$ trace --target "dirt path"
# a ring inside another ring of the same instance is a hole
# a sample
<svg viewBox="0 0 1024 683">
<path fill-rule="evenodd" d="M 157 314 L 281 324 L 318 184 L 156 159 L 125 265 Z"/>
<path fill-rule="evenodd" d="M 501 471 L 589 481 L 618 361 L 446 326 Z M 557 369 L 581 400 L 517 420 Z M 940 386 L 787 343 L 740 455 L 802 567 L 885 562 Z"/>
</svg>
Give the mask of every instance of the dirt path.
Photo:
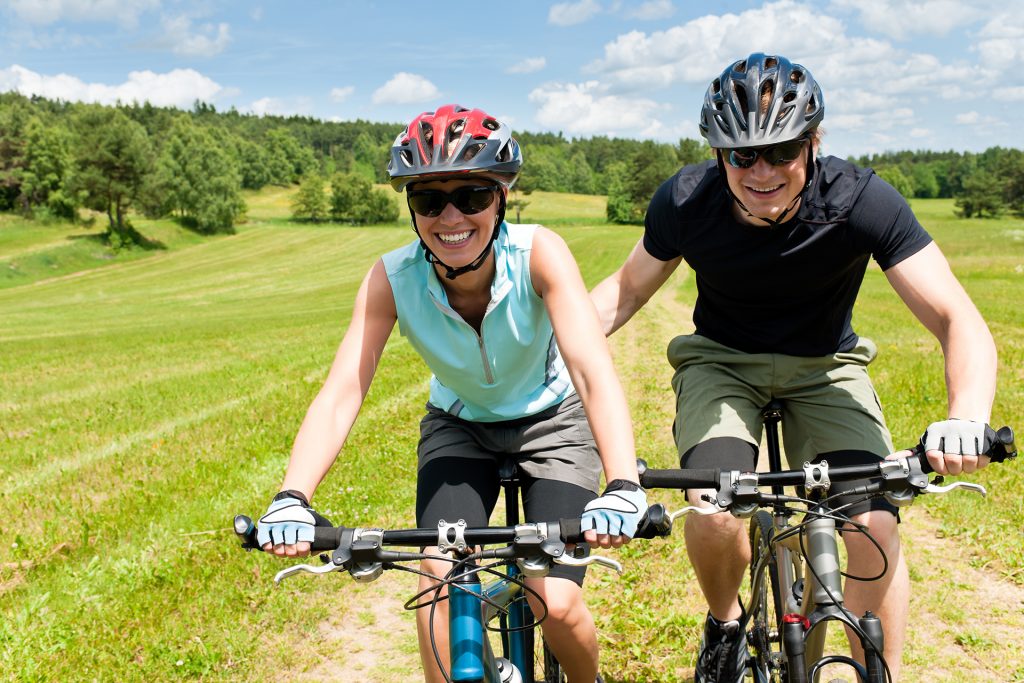
<svg viewBox="0 0 1024 683">
<path fill-rule="evenodd" d="M 1024 588 L 1000 577 L 996 571 L 981 566 L 952 540 L 943 537 L 941 526 L 922 505 L 905 512 L 902 533 L 913 585 L 912 612 L 904 660 L 903 682 L 993 682 L 1024 681 L 1024 647 L 1019 643 L 1024 630 Z M 414 593 L 415 577 L 392 571 L 371 585 L 346 582 L 337 615 L 322 623 L 317 633 L 300 646 L 313 652 L 309 667 L 286 680 L 385 683 L 420 680 L 413 613 L 402 611 L 402 603 Z M 689 326 L 689 310 L 665 287 L 634 321 L 613 338 L 613 352 L 632 405 L 634 421 L 648 428 L 638 430 L 638 444 L 649 452 L 661 452 L 671 447 L 671 390 L 666 387 L 668 373 L 656 370 L 664 364 L 664 340 Z M 636 676 L 630 663 L 637 646 L 613 630 L 606 615 L 596 614 L 599 624 L 605 676 L 609 682 L 650 683 L 689 681 L 690 666 L 666 661 L 664 677 Z M 703 610 L 679 535 L 665 553 L 665 573 L 671 572 L 678 582 L 688 583 L 684 596 L 672 601 L 673 608 L 698 614 Z M 691 662 L 699 640 L 699 628 L 689 625 L 688 649 L 683 659 Z M 658 656 L 658 632 L 651 632 L 642 652 L 645 660 Z M 588 584 L 590 592 L 615 585 L 616 579 L 597 578 Z M 658 348 L 650 348 L 656 338 Z"/>
</svg>

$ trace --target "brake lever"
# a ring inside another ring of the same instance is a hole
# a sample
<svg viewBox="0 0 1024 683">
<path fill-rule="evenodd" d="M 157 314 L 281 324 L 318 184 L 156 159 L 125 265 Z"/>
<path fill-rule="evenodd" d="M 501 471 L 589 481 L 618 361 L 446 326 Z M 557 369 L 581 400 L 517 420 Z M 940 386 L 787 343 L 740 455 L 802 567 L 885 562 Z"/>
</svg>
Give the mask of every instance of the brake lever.
<svg viewBox="0 0 1024 683">
<path fill-rule="evenodd" d="M 566 566 L 581 567 L 587 566 L 591 564 L 597 564 L 614 570 L 621 575 L 624 571 L 622 565 L 618 562 L 612 559 L 605 557 L 596 555 L 592 555 L 582 558 L 575 558 L 568 554 L 563 554 L 562 556 L 553 558 L 555 562 Z"/>
<path fill-rule="evenodd" d="M 278 584 L 284 579 L 294 574 L 305 572 L 313 574 L 324 574 L 336 571 L 344 571 L 347 569 L 342 565 L 334 564 L 333 562 L 329 562 L 321 566 L 318 566 L 306 564 L 290 566 L 278 572 L 274 578 L 274 583 Z"/>
<path fill-rule="evenodd" d="M 703 516 L 708 516 L 728 511 L 727 508 L 715 507 L 685 506 L 679 510 L 669 513 L 669 519 L 673 522 L 678 518 L 690 513 L 697 514 Z"/>
<path fill-rule="evenodd" d="M 944 480 L 938 476 L 934 481 L 929 484 L 922 490 L 927 493 L 946 493 L 957 488 L 963 488 L 978 493 L 983 496 L 987 496 L 987 491 L 982 485 L 971 482 L 957 481 L 944 486 L 938 485 Z"/>
</svg>

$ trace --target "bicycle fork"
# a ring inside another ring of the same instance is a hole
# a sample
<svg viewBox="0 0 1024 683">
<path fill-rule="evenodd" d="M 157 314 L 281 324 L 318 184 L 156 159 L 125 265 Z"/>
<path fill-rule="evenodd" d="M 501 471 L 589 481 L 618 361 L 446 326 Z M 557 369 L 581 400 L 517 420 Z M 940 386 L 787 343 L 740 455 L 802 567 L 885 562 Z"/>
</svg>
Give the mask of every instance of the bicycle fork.
<svg viewBox="0 0 1024 683">
<path fill-rule="evenodd" d="M 790 681 L 797 683 L 817 680 L 819 671 L 831 663 L 842 663 L 854 668 L 861 680 L 870 683 L 885 683 L 886 679 L 882 658 L 884 641 L 880 619 L 869 611 L 862 617 L 857 617 L 845 607 L 835 521 L 831 518 L 820 517 L 807 522 L 805 535 L 808 574 L 805 578 L 804 593 L 800 602 L 800 614 L 788 614 L 784 617 L 783 641 L 789 667 Z M 841 656 L 822 657 L 825 645 L 825 632 L 824 623 L 829 621 L 837 621 L 848 625 L 858 636 L 864 652 L 866 667 L 849 657 Z M 791 537 L 790 541 L 799 542 L 798 537 Z M 806 662 L 815 662 L 808 670 Z M 791 553 L 800 548 L 788 548 Z"/>
</svg>

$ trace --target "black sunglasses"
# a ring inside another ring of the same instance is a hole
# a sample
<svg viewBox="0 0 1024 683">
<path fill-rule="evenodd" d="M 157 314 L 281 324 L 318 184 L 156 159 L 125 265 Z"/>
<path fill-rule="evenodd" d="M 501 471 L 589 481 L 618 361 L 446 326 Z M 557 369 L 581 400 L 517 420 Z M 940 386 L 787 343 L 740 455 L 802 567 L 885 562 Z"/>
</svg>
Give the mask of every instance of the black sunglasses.
<svg viewBox="0 0 1024 683">
<path fill-rule="evenodd" d="M 488 208 L 495 199 L 497 186 L 464 186 L 457 188 L 450 193 L 434 189 L 410 190 L 406 193 L 408 205 L 416 214 L 427 217 L 438 217 L 449 203 L 453 204 L 463 215 L 471 215 L 476 214 Z"/>
<path fill-rule="evenodd" d="M 763 147 L 749 147 L 724 150 L 728 152 L 727 159 L 729 164 L 736 168 L 746 169 L 752 167 L 760 157 L 773 166 L 778 166 L 790 163 L 800 155 L 807 138 L 799 139 Z"/>
</svg>

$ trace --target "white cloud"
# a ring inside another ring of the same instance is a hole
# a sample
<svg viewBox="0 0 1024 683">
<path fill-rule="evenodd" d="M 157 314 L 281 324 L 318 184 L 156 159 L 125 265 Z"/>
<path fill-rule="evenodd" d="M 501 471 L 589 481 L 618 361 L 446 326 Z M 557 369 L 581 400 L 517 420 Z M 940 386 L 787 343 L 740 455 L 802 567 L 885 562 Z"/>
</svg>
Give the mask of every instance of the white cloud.
<svg viewBox="0 0 1024 683">
<path fill-rule="evenodd" d="M 354 86 L 345 86 L 347 87 L 333 88 L 330 90 L 329 97 L 333 102 L 340 103 L 346 100 L 354 91 Z"/>
<path fill-rule="evenodd" d="M 372 96 L 372 103 L 377 104 L 409 104 L 427 101 L 437 98 L 441 93 L 435 85 L 422 76 L 405 72 L 398 72 L 389 81 L 375 91 Z"/>
<path fill-rule="evenodd" d="M 994 116 L 981 114 L 976 111 L 971 111 L 955 116 L 954 121 L 958 124 L 972 127 L 978 130 L 991 127 L 1000 126 L 1005 126 L 1006 122 Z"/>
<path fill-rule="evenodd" d="M 133 27 L 137 24 L 138 18 L 142 13 L 156 9 L 160 6 L 160 0 L 6 0 L 5 4 L 20 18 L 27 22 L 37 24 L 50 24 L 60 21 L 114 22 L 124 26 Z"/>
<path fill-rule="evenodd" d="M 1024 86 L 1016 86 L 1014 87 L 1009 87 L 997 88 L 993 90 L 993 99 L 1000 101 L 1008 101 L 1013 102 L 1020 101 L 1024 101 Z"/>
<path fill-rule="evenodd" d="M 649 0 L 626 12 L 626 16 L 643 20 L 654 20 L 663 19 L 671 16 L 676 11 L 671 0 Z"/>
<path fill-rule="evenodd" d="M 912 128 L 909 132 L 910 137 L 917 139 L 930 137 L 932 133 L 929 129 L 921 128 Z"/>
<path fill-rule="evenodd" d="M 175 17 L 164 17 L 161 22 L 163 30 L 163 36 L 159 44 L 169 46 L 175 54 L 190 57 L 212 57 L 222 52 L 227 46 L 231 39 L 229 25 L 225 23 L 220 23 L 215 26 L 208 23 L 193 29 L 191 18 L 186 15 Z"/>
<path fill-rule="evenodd" d="M 548 23 L 559 26 L 569 26 L 585 22 L 597 14 L 601 12 L 601 5 L 595 0 L 580 0 L 576 2 L 566 2 L 553 5 L 549 10 Z"/>
<path fill-rule="evenodd" d="M 505 73 L 512 74 L 525 74 L 537 72 L 545 68 L 547 60 L 543 57 L 536 57 L 534 58 L 527 58 L 507 68 Z"/>
<path fill-rule="evenodd" d="M 944 36 L 952 30 L 976 22 L 985 10 L 978 6 L 978 0 L 968 3 L 961 0 L 832 0 L 831 8 L 852 11 L 859 14 L 861 23 L 869 30 L 896 39 L 903 39 L 915 34 L 919 35 Z M 982 2 L 982 5 L 991 6 L 995 3 Z"/>
<path fill-rule="evenodd" d="M 539 123 L 550 129 L 565 131 L 573 135 L 609 135 L 618 134 L 633 138 L 658 137 L 665 125 L 653 115 L 664 107 L 649 99 L 616 96 L 608 93 L 606 88 L 594 80 L 579 84 L 567 83 L 549 83 L 535 89 L 529 94 L 529 100 L 539 106 L 536 117 Z"/>
<path fill-rule="evenodd" d="M 307 97 L 285 98 L 263 97 L 249 104 L 249 110 L 260 116 L 271 115 L 285 116 L 292 115 L 307 115 L 313 110 L 312 100 Z"/>
<path fill-rule="evenodd" d="M 837 49 L 836 41 L 850 45 L 852 41 L 843 38 L 843 26 L 839 20 L 816 12 L 812 7 L 789 0 L 782 0 L 738 14 L 707 15 L 665 30 L 648 33 L 633 31 L 621 35 L 604 47 L 604 56 L 588 65 L 588 72 L 607 74 L 611 83 L 623 89 L 664 88 L 678 82 L 707 83 L 732 61 L 758 50 L 783 54 L 798 61 L 816 56 L 827 56 Z M 757 35 L 757 46 L 751 43 L 751 35 Z"/>
<path fill-rule="evenodd" d="M 148 101 L 154 105 L 190 108 L 196 99 L 209 102 L 224 93 L 224 88 L 213 80 L 191 69 L 177 69 L 161 74 L 146 70 L 130 72 L 126 82 L 115 85 L 96 83 L 85 83 L 76 77 L 65 74 L 53 76 L 39 74 L 18 65 L 14 65 L 6 69 L 0 69 L 0 91 L 16 91 L 26 95 L 37 95 L 51 99 L 112 104 L 118 101 L 126 103 Z"/>
<path fill-rule="evenodd" d="M 1024 58 L 1024 10 L 1016 13 L 1004 12 L 992 17 L 978 33 L 978 41 L 971 49 L 979 54 L 980 60 L 983 64 L 994 69 L 1003 69 L 1005 65 L 1013 63 L 1019 64 Z"/>
</svg>

